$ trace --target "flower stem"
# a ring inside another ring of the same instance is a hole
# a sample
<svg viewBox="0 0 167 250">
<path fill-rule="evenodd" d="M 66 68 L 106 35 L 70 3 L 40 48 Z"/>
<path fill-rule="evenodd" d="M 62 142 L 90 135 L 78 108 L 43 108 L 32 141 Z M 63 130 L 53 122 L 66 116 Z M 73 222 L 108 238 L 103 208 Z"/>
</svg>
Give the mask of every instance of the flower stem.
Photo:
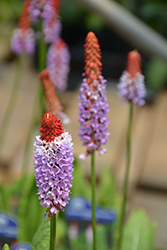
<svg viewBox="0 0 167 250">
<path fill-rule="evenodd" d="M 129 108 L 129 119 L 128 123 L 127 138 L 127 154 L 126 167 L 124 179 L 123 186 L 123 200 L 122 205 L 120 218 L 120 222 L 118 231 L 119 235 L 118 242 L 118 250 L 121 250 L 123 235 L 123 227 L 125 216 L 125 212 L 127 196 L 128 187 L 129 171 L 130 167 L 131 153 L 131 136 L 132 126 L 133 108 L 133 104 L 131 101 Z"/>
<path fill-rule="evenodd" d="M 56 240 L 56 214 L 53 214 L 50 220 L 50 250 L 55 250 Z"/>
<path fill-rule="evenodd" d="M 40 19 L 39 24 L 38 30 L 40 31 L 40 39 L 38 41 L 38 64 L 39 72 L 42 72 L 44 69 L 46 65 L 46 60 L 47 46 L 44 40 L 42 29 L 42 19 Z M 44 114 L 46 110 L 45 111 L 44 98 L 44 92 L 42 87 L 40 83 L 39 86 L 39 98 L 40 108 L 42 113 L 40 117 L 40 121 L 42 116 L 43 118 L 43 114 Z"/>
<path fill-rule="evenodd" d="M 41 72 L 45 67 L 46 61 L 46 57 L 47 47 L 43 37 L 42 28 L 42 19 L 40 19 L 39 24 L 39 28 L 38 28 L 40 32 L 40 38 L 38 42 L 38 56 L 39 72 Z"/>
<path fill-rule="evenodd" d="M 16 66 L 14 79 L 12 88 L 11 93 L 7 106 L 3 119 L 1 123 L 0 132 L 0 158 L 1 160 L 2 149 L 6 134 L 9 122 L 13 111 L 17 100 L 18 95 L 18 91 L 20 87 L 21 82 L 22 64 L 22 59 L 19 55 L 16 59 Z"/>
<path fill-rule="evenodd" d="M 95 151 L 93 150 L 91 154 L 91 175 L 92 191 L 92 221 L 93 237 L 93 250 L 96 250 L 96 191 L 95 193 L 96 189 L 96 185 L 95 168 Z"/>
</svg>

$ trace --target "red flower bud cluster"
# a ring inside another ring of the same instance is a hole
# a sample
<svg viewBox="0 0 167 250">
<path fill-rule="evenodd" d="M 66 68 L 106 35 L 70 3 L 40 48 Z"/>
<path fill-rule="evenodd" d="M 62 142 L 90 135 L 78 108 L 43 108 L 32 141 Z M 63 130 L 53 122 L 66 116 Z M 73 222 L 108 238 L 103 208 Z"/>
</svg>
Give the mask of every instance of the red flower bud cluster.
<svg viewBox="0 0 167 250">
<path fill-rule="evenodd" d="M 61 123 L 59 119 L 51 113 L 45 113 L 42 120 L 41 125 L 40 131 L 41 135 L 40 139 L 45 141 L 48 142 L 54 141 L 55 137 L 57 137 L 61 135 L 64 131 Z"/>
</svg>

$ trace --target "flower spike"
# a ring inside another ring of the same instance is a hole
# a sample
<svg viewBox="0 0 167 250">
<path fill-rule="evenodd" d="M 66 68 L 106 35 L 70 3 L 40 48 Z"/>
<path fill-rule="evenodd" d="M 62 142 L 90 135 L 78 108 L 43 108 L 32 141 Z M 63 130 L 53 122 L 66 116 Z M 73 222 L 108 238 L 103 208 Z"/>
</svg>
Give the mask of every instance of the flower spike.
<svg viewBox="0 0 167 250">
<path fill-rule="evenodd" d="M 127 58 L 127 67 L 125 71 L 123 73 L 120 79 L 120 81 L 118 85 L 119 92 L 118 94 L 122 101 L 125 102 L 131 102 L 140 106 L 141 106 L 145 104 L 144 98 L 146 95 L 146 89 L 144 83 L 144 77 L 141 73 L 141 57 L 139 53 L 135 50 L 129 52 Z"/>
<path fill-rule="evenodd" d="M 57 115 L 62 122 L 64 124 L 68 124 L 70 120 L 66 114 L 62 112 L 62 108 L 63 109 L 58 98 L 56 94 L 56 91 L 52 81 L 51 82 L 48 70 L 44 69 L 39 75 L 39 77 L 41 81 L 42 86 L 43 86 L 45 98 L 47 103 L 47 111 L 52 113 L 55 115 Z"/>
<path fill-rule="evenodd" d="M 50 76 L 51 79 L 53 83 L 57 90 L 61 90 L 62 91 L 66 89 L 67 87 L 67 83 L 68 75 L 70 68 L 69 69 L 70 56 L 69 52 L 68 47 L 64 41 L 63 39 L 58 39 L 57 41 L 50 46 L 47 55 L 47 68 L 49 72 Z"/>
<path fill-rule="evenodd" d="M 85 146 L 87 147 L 86 154 L 79 155 L 83 160 L 88 155 L 94 150 L 98 150 L 100 155 L 107 151 L 101 148 L 101 146 L 106 144 L 108 135 L 109 135 L 108 130 L 108 125 L 109 121 L 107 117 L 108 110 L 106 87 L 105 80 L 101 74 L 102 65 L 101 61 L 101 53 L 99 44 L 97 38 L 93 32 L 89 32 L 86 38 L 84 48 L 85 46 L 85 71 L 84 75 L 85 77 L 81 85 L 79 99 L 80 99 L 79 106 L 80 113 L 80 117 L 79 121 L 81 126 L 79 135 Z"/>
<path fill-rule="evenodd" d="M 43 117 L 41 124 L 41 130 L 40 128 L 41 135 L 37 136 L 34 144 L 35 148 L 35 170 L 36 184 L 38 188 L 38 193 L 41 205 L 47 208 L 46 210 L 48 217 L 52 217 L 52 215 L 57 213 L 58 210 L 64 210 L 64 208 L 67 204 L 69 200 L 70 188 L 72 187 L 72 183 L 73 175 L 72 177 L 73 167 L 73 163 L 74 159 L 72 155 L 73 155 L 73 145 L 71 135 L 63 129 L 59 119 L 51 113 L 46 113 Z"/>
<path fill-rule="evenodd" d="M 19 55 L 24 52 L 30 54 L 34 52 L 35 48 L 35 34 L 31 26 L 29 15 L 29 11 L 28 11 L 30 4 L 30 0 L 24 0 L 23 9 L 21 16 L 18 23 L 18 28 L 14 30 L 13 35 L 11 39 L 11 48 L 14 53 L 18 55 Z"/>
</svg>

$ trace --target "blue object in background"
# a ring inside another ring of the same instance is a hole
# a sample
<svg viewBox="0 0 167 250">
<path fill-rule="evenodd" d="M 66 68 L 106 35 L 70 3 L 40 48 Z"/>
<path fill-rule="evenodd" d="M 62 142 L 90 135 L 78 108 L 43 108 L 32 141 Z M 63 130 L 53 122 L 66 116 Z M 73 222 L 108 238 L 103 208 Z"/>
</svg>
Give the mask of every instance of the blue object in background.
<svg viewBox="0 0 167 250">
<path fill-rule="evenodd" d="M 10 248 L 10 250 L 31 250 L 32 246 L 30 243 L 17 243 L 13 244 Z"/>
<path fill-rule="evenodd" d="M 17 220 L 15 216 L 4 212 L 0 212 L 0 250 L 6 242 L 9 246 L 17 240 L 18 232 L 18 225 Z"/>
<path fill-rule="evenodd" d="M 17 229 L 17 220 L 15 216 L 5 213 L 1 212 L 0 215 L 0 238 L 9 238 L 16 239 L 17 237 L 18 232 Z"/>
<path fill-rule="evenodd" d="M 84 198 L 82 197 L 73 197 L 75 198 L 71 198 L 71 199 L 65 210 L 65 216 L 67 220 L 74 221 L 82 221 L 91 222 L 92 220 L 92 214 L 91 207 L 91 203 Z M 116 213 L 112 210 L 105 209 L 99 206 L 96 206 L 96 221 L 103 224 L 113 224 L 116 218 Z"/>
</svg>

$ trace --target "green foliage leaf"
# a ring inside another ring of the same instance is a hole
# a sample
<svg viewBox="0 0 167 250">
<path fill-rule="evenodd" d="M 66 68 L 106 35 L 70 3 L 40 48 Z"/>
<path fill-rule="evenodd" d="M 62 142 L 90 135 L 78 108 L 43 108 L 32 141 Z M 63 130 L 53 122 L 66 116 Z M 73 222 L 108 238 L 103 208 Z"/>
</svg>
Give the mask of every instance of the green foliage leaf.
<svg viewBox="0 0 167 250">
<path fill-rule="evenodd" d="M 161 90 L 167 82 L 167 64 L 161 60 L 156 58 L 157 59 L 153 59 L 148 63 L 147 68 L 145 72 L 146 82 L 147 86 L 151 88 L 152 89 L 157 90 Z"/>
<path fill-rule="evenodd" d="M 9 246 L 6 244 L 5 243 L 2 249 L 3 250 L 10 250 Z"/>
<path fill-rule="evenodd" d="M 153 248 L 154 241 L 155 237 L 156 228 L 155 224 L 151 224 L 147 216 L 143 210 L 137 210 L 139 211 L 135 211 L 131 216 L 125 227 L 124 232 L 123 240 L 122 245 L 122 250 L 152 250 Z"/>
<path fill-rule="evenodd" d="M 7 194 L 6 189 L 3 185 L 0 185 L 0 210 L 7 211 L 11 210 L 9 209 L 8 198 Z"/>
<path fill-rule="evenodd" d="M 100 178 L 100 182 L 98 188 L 97 196 L 97 200 L 98 204 L 99 204 L 107 208 L 109 208 L 114 207 L 117 194 L 116 193 L 116 181 L 112 175 L 111 170 L 109 167 L 103 167 Z M 110 190 L 110 192 L 107 191 Z"/>
<path fill-rule="evenodd" d="M 50 236 L 50 221 L 47 219 L 43 219 L 40 225 L 33 238 L 32 243 L 32 250 L 40 250 L 42 249 L 49 250 Z"/>
<path fill-rule="evenodd" d="M 78 163 L 78 161 L 77 163 L 75 159 L 73 166 L 74 165 L 73 177 L 74 177 L 73 181 L 73 185 L 71 189 L 71 195 L 74 196 L 84 196 L 86 198 L 90 199 L 91 197 L 91 189 L 87 179 L 85 178 L 83 169 Z"/>
<path fill-rule="evenodd" d="M 96 31 L 101 30 L 104 26 L 104 22 L 102 18 L 100 18 L 102 17 L 98 15 L 93 13 L 88 13 L 85 19 L 85 25 L 88 30 Z"/>
<path fill-rule="evenodd" d="M 22 191 L 19 204 L 18 218 L 19 220 L 19 239 L 20 241 L 24 241 L 31 242 L 34 234 L 36 231 L 40 223 L 43 218 L 42 214 L 45 210 L 43 207 L 39 205 L 39 202 L 37 194 L 37 189 L 35 181 L 34 175 L 27 175 L 25 179 L 24 186 L 22 187 Z"/>
</svg>

